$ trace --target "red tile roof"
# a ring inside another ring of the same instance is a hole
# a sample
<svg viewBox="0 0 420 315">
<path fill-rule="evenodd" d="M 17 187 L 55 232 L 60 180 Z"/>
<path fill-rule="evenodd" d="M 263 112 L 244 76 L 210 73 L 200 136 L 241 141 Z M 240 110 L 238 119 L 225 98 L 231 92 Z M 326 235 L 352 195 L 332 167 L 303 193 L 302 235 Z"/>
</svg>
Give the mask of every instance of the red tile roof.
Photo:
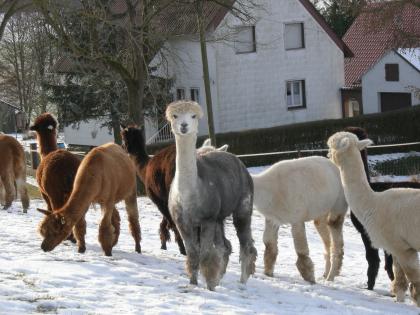
<svg viewBox="0 0 420 315">
<path fill-rule="evenodd" d="M 416 45 L 416 43 L 408 43 L 401 38 L 402 31 L 406 34 L 414 34 L 416 38 L 420 38 L 420 8 L 409 4 L 398 10 L 387 10 L 377 6 L 370 6 L 363 11 L 356 19 L 343 38 L 344 41 L 354 54 L 353 58 L 346 59 L 345 64 L 345 87 L 360 86 L 363 74 L 368 70 L 390 49 L 400 47 Z M 392 12 L 393 16 L 388 15 Z M 417 41 L 417 46 L 420 45 Z M 387 16 L 383 17 L 385 13 Z"/>
</svg>

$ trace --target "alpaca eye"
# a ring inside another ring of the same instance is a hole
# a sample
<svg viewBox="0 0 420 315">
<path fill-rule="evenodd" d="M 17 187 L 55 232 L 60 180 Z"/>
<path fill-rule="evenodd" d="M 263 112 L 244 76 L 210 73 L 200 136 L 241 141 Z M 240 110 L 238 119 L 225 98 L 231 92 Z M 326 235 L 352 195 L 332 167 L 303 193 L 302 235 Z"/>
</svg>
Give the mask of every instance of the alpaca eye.
<svg viewBox="0 0 420 315">
<path fill-rule="evenodd" d="M 179 117 L 177 115 L 173 115 L 174 120 L 175 119 Z"/>
<path fill-rule="evenodd" d="M 192 115 L 192 118 L 195 119 L 196 117 L 196 115 Z"/>
</svg>

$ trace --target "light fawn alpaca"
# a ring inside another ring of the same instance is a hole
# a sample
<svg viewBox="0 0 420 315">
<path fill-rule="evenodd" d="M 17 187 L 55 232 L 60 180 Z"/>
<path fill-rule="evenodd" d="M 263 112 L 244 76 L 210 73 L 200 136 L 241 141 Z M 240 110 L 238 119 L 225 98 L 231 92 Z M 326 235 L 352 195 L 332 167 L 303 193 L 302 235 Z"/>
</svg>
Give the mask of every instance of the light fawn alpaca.
<svg viewBox="0 0 420 315">
<path fill-rule="evenodd" d="M 240 245 L 241 275 L 241 282 L 245 283 L 249 277 L 255 270 L 256 250 L 253 244 L 251 229 L 251 223 L 253 192 L 253 187 L 251 177 L 242 162 L 235 156 L 229 153 L 213 151 L 203 155 L 197 155 L 196 148 L 198 121 L 202 116 L 202 110 L 196 102 L 188 101 L 178 101 L 168 105 L 166 112 L 166 118 L 170 121 L 176 144 L 176 169 L 169 196 L 169 210 L 180 232 L 185 243 L 187 254 L 187 271 L 189 275 L 191 284 L 197 284 L 198 270 L 200 269 L 206 281 L 208 290 L 214 290 L 226 270 L 231 249 L 231 244 L 226 238 L 224 232 L 224 219 L 232 214 Z"/>
<path fill-rule="evenodd" d="M 75 178 L 73 190 L 66 204 L 62 208 L 51 211 L 37 209 L 47 215 L 39 226 L 40 233 L 44 238 L 41 247 L 44 251 L 51 251 L 68 236 L 74 225 L 84 216 L 92 202 L 100 203 L 103 215 L 99 229 L 99 241 L 106 256 L 111 256 L 113 246 L 117 243 L 119 234 L 119 221 L 117 227 L 112 224 L 112 217 L 117 210 L 114 205 L 121 200 L 125 201 L 131 233 L 135 241 L 135 250 L 140 253 L 140 228 L 136 197 L 136 172 L 134 164 L 123 149 L 118 145 L 110 143 L 97 147 L 88 153 L 80 165 Z"/>
<path fill-rule="evenodd" d="M 394 263 L 394 272 L 395 276 L 392 289 L 396 296 L 398 301 L 403 301 L 407 287 L 406 276 L 410 282 L 410 289 L 413 300 L 420 306 L 420 268 L 418 258 L 418 251 L 420 251 L 420 190 L 407 188 L 401 188 L 389 189 L 383 192 L 374 192 L 369 185 L 365 174 L 361 157 L 359 152 L 372 143 L 370 139 L 360 140 L 353 134 L 346 132 L 338 132 L 330 137 L 328 141 L 331 159 L 339 168 L 346 198 L 353 212 L 366 229 L 374 247 L 384 249 L 393 255 Z"/>
<path fill-rule="evenodd" d="M 52 114 L 48 113 L 44 113 L 37 117 L 30 129 L 36 132 L 41 161 L 37 168 L 36 177 L 39 189 L 47 205 L 49 211 L 63 207 L 65 203 L 68 199 L 72 191 L 74 179 L 81 159 L 68 151 L 63 149 L 58 149 L 57 142 L 57 134 L 58 122 Z M 78 252 L 83 253 L 86 249 L 85 245 L 86 223 L 84 216 L 78 221 L 73 228 L 73 235 L 70 234 L 69 239 L 74 242 L 74 234 L 78 244 Z"/>
<path fill-rule="evenodd" d="M 252 175 L 254 186 L 254 207 L 266 217 L 263 239 L 265 245 L 264 262 L 266 275 L 273 276 L 274 267 L 278 252 L 277 244 L 279 224 L 291 224 L 295 250 L 298 256 L 296 265 L 303 279 L 311 283 L 315 283 L 314 268 L 313 263 L 310 257 L 305 228 L 305 222 L 314 220 L 315 225 L 324 243 L 325 251 L 325 267 L 324 278 L 331 281 L 340 273 L 343 257 L 343 235 L 342 228 L 347 207 L 338 169 L 328 158 L 314 156 L 278 162 L 260 174 Z"/>
<path fill-rule="evenodd" d="M 25 212 L 26 214 L 29 207 L 29 199 L 26 186 L 26 163 L 25 154 L 22 145 L 14 138 L 8 135 L 0 134 L 0 200 L 3 204 L 3 209 L 8 209 L 17 195 L 17 191 L 19 191 L 24 214 Z"/>
</svg>

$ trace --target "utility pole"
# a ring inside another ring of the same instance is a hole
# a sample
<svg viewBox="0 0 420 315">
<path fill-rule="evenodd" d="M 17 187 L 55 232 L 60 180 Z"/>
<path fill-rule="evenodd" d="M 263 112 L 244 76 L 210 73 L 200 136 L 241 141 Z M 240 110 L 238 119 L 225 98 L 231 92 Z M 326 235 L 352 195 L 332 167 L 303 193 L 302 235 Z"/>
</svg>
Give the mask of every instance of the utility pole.
<svg viewBox="0 0 420 315">
<path fill-rule="evenodd" d="M 201 51 L 204 84 L 205 90 L 207 110 L 209 136 L 211 140 L 211 144 L 214 146 L 217 146 L 214 126 L 211 91 L 208 63 L 206 43 L 205 24 L 203 13 L 203 0 L 197 0 L 196 4 L 197 8 L 197 19 L 199 31 L 199 36 Z"/>
</svg>

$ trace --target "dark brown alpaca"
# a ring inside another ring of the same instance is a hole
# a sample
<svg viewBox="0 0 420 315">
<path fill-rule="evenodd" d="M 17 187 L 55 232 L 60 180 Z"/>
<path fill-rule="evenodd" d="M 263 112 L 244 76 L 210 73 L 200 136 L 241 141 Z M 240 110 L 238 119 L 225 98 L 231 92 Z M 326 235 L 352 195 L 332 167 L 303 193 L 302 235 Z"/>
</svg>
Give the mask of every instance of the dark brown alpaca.
<svg viewBox="0 0 420 315">
<path fill-rule="evenodd" d="M 176 152 L 175 145 L 171 145 L 161 150 L 151 158 L 148 155 L 145 148 L 145 143 L 142 130 L 133 126 L 130 126 L 123 129 L 121 133 L 124 145 L 124 147 L 136 164 L 137 169 L 137 173 L 144 185 L 148 196 L 156 205 L 163 216 L 160 226 L 160 230 L 161 248 L 166 250 L 166 244 L 170 239 L 169 229 L 172 229 L 175 235 L 175 239 L 178 245 L 180 253 L 184 255 L 186 254 L 185 248 L 181 237 L 169 212 L 168 205 L 168 198 L 171 183 L 175 173 L 175 164 Z"/>
<path fill-rule="evenodd" d="M 136 169 L 134 164 L 121 147 L 115 144 L 110 143 L 98 147 L 89 152 L 80 165 L 75 178 L 73 190 L 66 204 L 61 208 L 50 211 L 37 209 L 46 215 L 39 228 L 40 233 L 44 238 L 41 247 L 44 251 L 51 251 L 67 237 L 73 228 L 85 215 L 91 203 L 96 202 L 100 204 L 103 216 L 99 228 L 99 241 L 106 256 L 111 256 L 113 246 L 117 243 L 119 235 L 119 221 L 118 212 L 114 205 L 124 199 L 128 216 L 130 230 L 135 242 L 135 250 L 141 253 L 140 242 L 140 229 L 136 195 Z"/>
<path fill-rule="evenodd" d="M 44 200 L 47 204 L 49 211 L 63 207 L 70 195 L 72 191 L 74 179 L 78 168 L 80 164 L 80 159 L 76 156 L 66 150 L 58 149 L 57 144 L 57 130 L 58 124 L 55 118 L 49 113 L 44 113 L 37 117 L 30 129 L 36 132 L 39 149 L 41 157 L 41 162 L 38 166 L 36 176 L 39 188 Z M 78 242 L 78 252 L 83 253 L 86 249 L 85 245 L 86 223 L 84 215 L 73 229 L 73 234 L 69 236 L 69 240 L 74 240 L 73 235 L 75 235 Z"/>
<path fill-rule="evenodd" d="M 26 186 L 26 163 L 24 151 L 22 146 L 15 138 L 6 135 L 0 134 L 0 201 L 4 206 L 3 210 L 10 207 L 17 194 L 16 189 L 19 191 L 23 208 L 23 212 L 26 213 L 29 206 L 29 199 Z"/>
</svg>

